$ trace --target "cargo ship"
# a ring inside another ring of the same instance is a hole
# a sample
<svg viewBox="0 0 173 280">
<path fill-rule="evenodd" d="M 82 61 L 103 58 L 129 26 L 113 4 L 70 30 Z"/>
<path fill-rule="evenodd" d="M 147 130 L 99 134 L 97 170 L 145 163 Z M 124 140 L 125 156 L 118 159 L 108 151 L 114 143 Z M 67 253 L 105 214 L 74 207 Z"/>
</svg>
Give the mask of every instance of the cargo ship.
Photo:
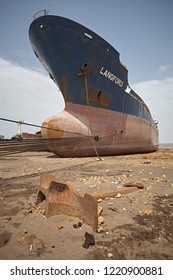
<svg viewBox="0 0 173 280">
<path fill-rule="evenodd" d="M 158 130 L 156 122 L 154 121 L 146 104 L 134 90 L 130 86 L 128 82 L 128 69 L 121 63 L 119 52 L 106 41 L 94 32 L 82 25 L 72 20 L 59 16 L 50 15 L 44 10 L 44 14 L 35 18 L 32 22 L 29 29 L 29 36 L 32 47 L 35 54 L 48 72 L 50 77 L 56 84 L 64 99 L 65 106 L 63 111 L 43 121 L 42 125 L 41 134 L 43 139 L 51 139 L 46 142 L 50 151 L 61 157 L 108 156 L 122 154 L 151 152 L 158 149 Z"/>
</svg>

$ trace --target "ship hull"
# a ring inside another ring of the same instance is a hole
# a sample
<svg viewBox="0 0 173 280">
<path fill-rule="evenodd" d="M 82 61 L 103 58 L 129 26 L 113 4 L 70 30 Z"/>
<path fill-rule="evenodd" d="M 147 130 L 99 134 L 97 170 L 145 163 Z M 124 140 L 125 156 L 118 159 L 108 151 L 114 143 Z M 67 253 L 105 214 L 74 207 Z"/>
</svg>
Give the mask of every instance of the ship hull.
<svg viewBox="0 0 173 280">
<path fill-rule="evenodd" d="M 144 102 L 130 87 L 128 83 L 128 72 L 126 68 L 120 61 L 119 56 L 119 52 L 103 39 L 95 33 L 84 26 L 65 18 L 56 16 L 50 16 L 46 15 L 38 18 L 32 22 L 29 31 L 29 36 L 34 52 L 48 72 L 53 81 L 57 84 L 64 98 L 65 103 L 65 107 L 64 111 L 44 121 L 42 125 L 42 137 L 48 139 L 57 139 L 57 143 L 53 142 L 48 142 L 48 148 L 57 155 L 63 157 L 76 157 L 113 155 L 130 153 L 149 152 L 157 150 L 158 144 L 158 132 L 149 110 Z"/>
<path fill-rule="evenodd" d="M 88 107 L 79 105 L 69 104 L 64 111 L 52 117 L 43 122 L 42 134 L 42 138 L 57 139 L 57 144 L 56 142 L 47 144 L 49 149 L 59 157 L 76 157 L 99 156 L 105 156 L 122 154 L 139 153 L 151 152 L 157 150 L 158 147 L 157 136 L 154 125 L 153 127 L 145 120 L 131 115 L 127 115 L 122 113 L 105 110 L 98 108 Z M 62 141 L 58 141 L 59 138 Z"/>
</svg>

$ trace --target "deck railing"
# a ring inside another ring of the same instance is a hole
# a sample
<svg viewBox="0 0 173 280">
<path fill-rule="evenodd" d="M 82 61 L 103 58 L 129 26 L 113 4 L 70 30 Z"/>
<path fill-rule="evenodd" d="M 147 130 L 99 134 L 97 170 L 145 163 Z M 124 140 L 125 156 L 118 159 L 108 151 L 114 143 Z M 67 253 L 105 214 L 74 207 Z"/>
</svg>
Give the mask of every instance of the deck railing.
<svg viewBox="0 0 173 280">
<path fill-rule="evenodd" d="M 44 9 L 40 11 L 35 14 L 34 14 L 33 18 L 35 19 L 41 16 L 45 16 L 48 15 L 49 11 L 45 9 Z"/>
</svg>

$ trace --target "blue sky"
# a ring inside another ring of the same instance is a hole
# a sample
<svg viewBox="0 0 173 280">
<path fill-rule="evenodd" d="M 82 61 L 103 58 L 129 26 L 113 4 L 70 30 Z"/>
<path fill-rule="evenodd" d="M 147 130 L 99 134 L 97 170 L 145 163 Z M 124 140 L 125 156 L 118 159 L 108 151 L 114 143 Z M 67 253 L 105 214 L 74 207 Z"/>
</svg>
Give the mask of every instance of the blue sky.
<svg viewBox="0 0 173 280">
<path fill-rule="evenodd" d="M 63 109 L 64 104 L 60 93 L 40 63 L 36 58 L 31 47 L 28 36 L 28 30 L 34 14 L 43 9 L 48 9 L 50 14 L 58 15 L 66 17 L 76 21 L 88 27 L 108 41 L 114 47 L 119 51 L 121 62 L 126 65 L 129 72 L 129 82 L 131 86 L 143 99 L 147 104 L 154 118 L 158 120 L 159 124 L 160 140 L 161 143 L 173 143 L 173 129 L 171 123 L 173 119 L 173 34 L 172 30 L 173 22 L 173 0 L 108 0 L 104 1 L 94 0 L 29 0 L 1 0 L 0 19 L 0 33 L 1 37 L 0 50 L 0 117 L 20 120 L 41 125 L 42 121 L 48 117 L 55 114 Z M 9 137 L 17 133 L 17 125 L 0 121 L 0 134 Z M 34 132 L 33 128 L 23 127 L 22 130 Z"/>
</svg>

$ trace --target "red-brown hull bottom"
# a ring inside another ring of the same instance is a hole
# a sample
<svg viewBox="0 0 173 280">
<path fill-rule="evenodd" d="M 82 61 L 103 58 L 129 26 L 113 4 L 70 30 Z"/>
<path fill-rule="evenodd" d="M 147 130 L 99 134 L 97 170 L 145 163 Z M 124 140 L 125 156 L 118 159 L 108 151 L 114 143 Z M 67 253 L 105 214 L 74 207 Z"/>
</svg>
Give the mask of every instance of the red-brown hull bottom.
<svg viewBox="0 0 173 280">
<path fill-rule="evenodd" d="M 53 139 L 57 138 L 57 141 L 49 142 L 48 147 L 52 152 L 61 157 L 78 157 L 97 156 L 95 155 L 104 156 L 134 153 L 152 152 L 158 149 L 158 134 L 156 126 L 139 117 L 88 106 L 75 105 L 68 103 L 64 111 L 44 121 L 42 126 L 47 128 L 42 128 L 42 137 L 45 138 Z"/>
</svg>

